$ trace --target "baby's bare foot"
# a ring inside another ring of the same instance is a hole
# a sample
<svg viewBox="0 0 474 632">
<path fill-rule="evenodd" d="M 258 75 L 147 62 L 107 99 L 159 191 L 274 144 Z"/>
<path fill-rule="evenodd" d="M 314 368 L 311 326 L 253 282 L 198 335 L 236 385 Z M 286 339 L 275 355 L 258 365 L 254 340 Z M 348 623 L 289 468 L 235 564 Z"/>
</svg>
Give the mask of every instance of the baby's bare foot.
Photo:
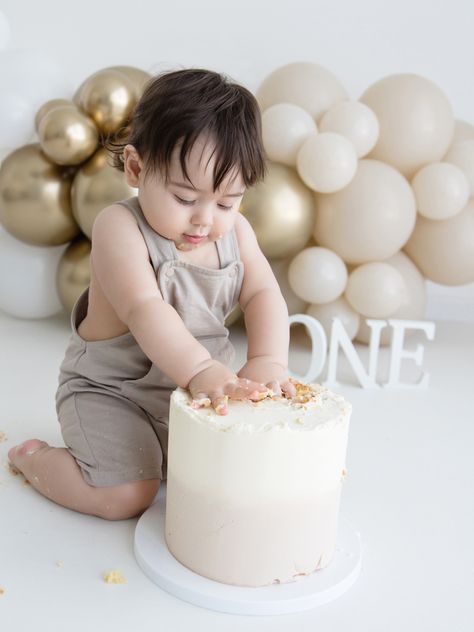
<svg viewBox="0 0 474 632">
<path fill-rule="evenodd" d="M 27 458 L 43 447 L 49 447 L 49 444 L 41 440 L 35 439 L 31 439 L 11 448 L 8 452 L 8 457 L 13 465 L 20 471 L 23 471 L 22 465 Z"/>
</svg>

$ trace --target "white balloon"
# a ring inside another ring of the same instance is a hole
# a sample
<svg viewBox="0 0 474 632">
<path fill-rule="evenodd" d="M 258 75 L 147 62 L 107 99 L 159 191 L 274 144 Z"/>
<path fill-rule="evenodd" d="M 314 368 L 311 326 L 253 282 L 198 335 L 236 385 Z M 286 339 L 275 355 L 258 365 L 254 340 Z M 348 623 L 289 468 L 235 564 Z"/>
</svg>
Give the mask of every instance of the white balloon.
<svg viewBox="0 0 474 632">
<path fill-rule="evenodd" d="M 304 142 L 297 153 L 297 171 L 304 183 L 314 191 L 324 193 L 332 193 L 345 187 L 353 178 L 357 169 L 357 156 L 353 145 L 348 139 L 338 134 L 330 132 L 311 134 Z"/>
<path fill-rule="evenodd" d="M 285 164 L 289 166 L 295 166 L 297 153 L 303 142 L 311 133 L 317 132 L 316 124 L 310 114 L 302 108 L 294 104 L 288 103 L 278 103 L 265 110 L 262 115 L 262 134 L 265 151 L 269 160 Z"/>
<path fill-rule="evenodd" d="M 0 10 L 0 51 L 6 48 L 8 44 L 10 37 L 10 26 L 8 21 L 4 13 Z"/>
<path fill-rule="evenodd" d="M 306 310 L 307 314 L 317 319 L 323 327 L 325 331 L 328 341 L 330 338 L 333 318 L 336 317 L 340 319 L 348 336 L 352 340 L 355 336 L 359 328 L 360 318 L 359 314 L 352 308 L 344 297 L 340 296 L 334 301 L 323 304 L 310 304 Z"/>
<path fill-rule="evenodd" d="M 69 244 L 52 247 L 38 247 L 28 245 L 14 238 L 4 229 L 0 227 L 0 292 L 0 308 L 9 315 L 21 318 L 29 318 L 34 319 L 47 317 L 58 313 L 62 308 L 56 288 L 56 273 L 60 259 L 65 249 Z"/>
<path fill-rule="evenodd" d="M 28 143 L 32 138 L 34 131 L 34 121 L 35 109 L 27 99 L 23 96 L 7 89 L 0 91 L 0 149 L 4 150 L 12 147 L 16 147 Z"/>
<path fill-rule="evenodd" d="M 406 292 L 403 276 L 396 268 L 385 262 L 373 262 L 360 265 L 351 272 L 348 279 L 345 293 L 345 297 L 353 308 L 363 316 L 374 318 L 387 318 L 400 307 Z"/>
<path fill-rule="evenodd" d="M 291 287 L 297 296 L 310 303 L 326 303 L 334 300 L 343 293 L 347 282 L 347 269 L 342 259 L 335 253 L 328 249 L 319 247 L 309 247 L 298 253 L 291 262 L 288 269 L 288 279 Z"/>
<path fill-rule="evenodd" d="M 464 140 L 474 139 L 474 126 L 466 121 L 459 119 L 455 119 L 455 125 L 453 138 L 452 142 L 453 144 L 459 141 Z"/>
<path fill-rule="evenodd" d="M 430 164 L 423 168 L 415 174 L 411 184 L 416 198 L 418 212 L 425 217 L 436 220 L 442 220 L 455 215 L 463 209 L 469 199 L 470 188 L 468 180 L 464 172 L 458 166 L 448 163 L 440 162 Z"/>
<path fill-rule="evenodd" d="M 465 174 L 469 182 L 470 188 L 470 194 L 474 196 L 474 139 L 468 139 L 470 140 L 459 141 L 452 144 L 445 155 L 443 161 L 457 165 Z"/>
<path fill-rule="evenodd" d="M 376 143 L 379 135 L 379 125 L 378 120 L 374 112 L 366 105 L 357 101 L 340 101 L 331 106 L 327 112 L 321 118 L 318 126 L 320 132 L 335 132 L 345 137 L 352 142 L 356 152 L 357 157 L 362 157 L 369 153 Z"/>
</svg>

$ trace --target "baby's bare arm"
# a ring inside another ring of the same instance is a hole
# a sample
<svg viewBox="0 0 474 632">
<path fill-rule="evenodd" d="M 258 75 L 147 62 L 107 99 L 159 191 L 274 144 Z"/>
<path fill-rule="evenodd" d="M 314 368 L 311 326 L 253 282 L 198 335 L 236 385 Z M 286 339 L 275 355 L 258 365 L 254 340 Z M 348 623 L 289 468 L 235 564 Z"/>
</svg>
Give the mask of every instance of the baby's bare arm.
<svg viewBox="0 0 474 632">
<path fill-rule="evenodd" d="M 198 394 L 203 397 L 209 397 L 216 406 L 226 395 L 237 398 L 246 397 L 256 389 L 255 382 L 240 380 L 231 370 L 212 358 L 207 349 L 196 340 L 186 327 L 180 316 L 172 306 L 164 301 L 160 292 L 145 242 L 135 219 L 128 210 L 121 205 L 113 205 L 101 211 L 93 225 L 91 263 L 103 292 L 121 321 L 127 326 L 146 355 L 157 366 L 180 386 L 189 389 L 193 395 Z"/>
</svg>

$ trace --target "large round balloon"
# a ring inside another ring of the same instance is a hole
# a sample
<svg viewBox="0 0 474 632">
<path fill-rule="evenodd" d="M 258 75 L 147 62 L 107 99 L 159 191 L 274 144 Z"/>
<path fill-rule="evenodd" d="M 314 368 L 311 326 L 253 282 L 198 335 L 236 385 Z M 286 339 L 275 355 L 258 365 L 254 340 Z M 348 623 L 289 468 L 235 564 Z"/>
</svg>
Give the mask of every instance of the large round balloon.
<svg viewBox="0 0 474 632">
<path fill-rule="evenodd" d="M 317 131 L 316 124 L 310 114 L 302 108 L 294 104 L 288 103 L 278 103 L 265 110 L 262 115 L 262 135 L 265 152 L 269 160 L 291 166 L 295 166 L 298 151 L 306 138 Z"/>
<path fill-rule="evenodd" d="M 124 174 L 112 166 L 109 154 L 105 149 L 101 148 L 78 171 L 73 182 L 71 196 L 73 213 L 84 234 L 90 239 L 92 235 L 92 227 L 97 215 L 102 209 L 116 201 L 136 195 L 137 189 L 127 184 Z"/>
<path fill-rule="evenodd" d="M 91 156 L 97 148 L 98 142 L 98 131 L 93 121 L 78 109 L 67 104 L 62 106 L 57 106 L 42 116 L 38 130 L 41 147 L 46 155 L 58 165 L 78 165 Z"/>
<path fill-rule="evenodd" d="M 314 133 L 304 141 L 297 154 L 297 170 L 304 183 L 313 190 L 324 193 L 329 193 L 342 189 L 351 181 L 355 174 L 357 167 L 357 156 L 353 144 L 345 137 L 332 132 Z"/>
<path fill-rule="evenodd" d="M 328 341 L 330 340 L 333 318 L 338 318 L 341 322 L 350 340 L 354 339 L 359 327 L 359 324 L 361 320 L 359 315 L 350 305 L 343 295 L 335 300 L 324 304 L 310 304 L 306 310 L 306 313 L 319 321 L 325 331 Z"/>
<path fill-rule="evenodd" d="M 372 109 L 379 121 L 380 129 L 378 141 L 368 156 L 391 164 L 409 178 L 425 164 L 441 160 L 452 141 L 454 129 L 454 118 L 451 106 L 447 98 L 437 85 L 424 77 L 413 74 L 397 74 L 385 77 L 373 84 L 363 94 L 359 100 Z"/>
<path fill-rule="evenodd" d="M 241 205 L 241 210 L 251 224 L 256 234 L 260 247 L 267 258 L 283 258 L 296 254 L 305 246 L 309 239 L 314 226 L 315 216 L 315 202 L 314 195 L 302 182 L 294 170 L 287 166 L 276 163 L 268 163 L 268 172 L 264 181 L 248 189 L 244 195 Z"/>
<path fill-rule="evenodd" d="M 136 86 L 132 79 L 119 70 L 105 69 L 97 72 L 86 79 L 76 92 L 73 98 L 74 103 L 93 119 L 100 130 L 107 134 L 115 133 L 126 121 L 136 102 Z"/>
<path fill-rule="evenodd" d="M 413 233 L 404 249 L 410 257 L 428 279 L 440 284 L 451 285 L 461 285 L 474 281 L 474 199 L 471 197 L 464 209 L 453 217 L 445 220 L 430 220 L 419 215 Z"/>
<path fill-rule="evenodd" d="M 469 182 L 470 188 L 470 194 L 474 196 L 474 139 L 468 139 L 470 140 L 459 141 L 451 145 L 444 158 L 444 161 L 451 163 L 459 167 L 465 174 Z"/>
<path fill-rule="evenodd" d="M 386 318 L 401 306 L 406 289 L 402 275 L 396 268 L 385 262 L 373 262 L 363 264 L 354 269 L 349 275 L 345 293 L 345 297 L 353 309 L 363 316 L 374 318 Z"/>
<path fill-rule="evenodd" d="M 269 261 L 271 267 L 279 285 L 282 294 L 287 306 L 289 315 L 300 313 L 305 313 L 307 306 L 307 302 L 302 299 L 294 293 L 289 283 L 288 276 L 288 272 L 289 266 L 292 260 L 292 256 L 284 259 L 274 259 Z"/>
<path fill-rule="evenodd" d="M 365 156 L 374 146 L 378 138 L 379 132 L 379 126 L 377 118 L 372 110 L 364 104 L 357 101 L 339 101 L 333 105 L 320 119 L 319 128 L 319 132 L 332 132 L 340 134 L 350 140 L 354 147 L 358 158 Z"/>
<path fill-rule="evenodd" d="M 464 172 L 458 166 L 445 162 L 429 164 L 416 173 L 411 183 L 415 194 L 418 212 L 429 219 L 446 219 L 458 213 L 466 204 L 470 194 L 469 182 Z"/>
<path fill-rule="evenodd" d="M 67 311 L 71 312 L 77 299 L 90 283 L 90 262 L 91 242 L 82 235 L 81 235 L 72 241 L 64 252 L 59 262 L 56 277 L 56 286 L 60 301 Z"/>
<path fill-rule="evenodd" d="M 120 65 L 122 66 L 114 66 L 104 69 L 109 70 L 118 71 L 126 76 L 132 83 L 134 89 L 135 95 L 135 99 L 138 100 L 141 96 L 143 92 L 146 85 L 152 77 L 151 74 L 139 68 L 125 65 L 126 66 Z"/>
<path fill-rule="evenodd" d="M 402 276 L 404 281 L 404 290 L 401 304 L 388 318 L 398 319 L 421 320 L 425 319 L 426 301 L 426 283 L 425 279 L 418 268 L 404 252 L 400 251 L 385 261 L 385 263 L 389 264 L 398 270 Z M 361 318 L 359 328 L 356 335 L 356 340 L 368 344 L 370 340 L 371 331 L 366 322 L 366 318 Z M 392 329 L 388 326 L 381 330 L 380 345 L 386 345 L 390 344 L 392 335 Z M 407 335 L 411 335 L 414 330 L 407 330 Z"/>
<path fill-rule="evenodd" d="M 4 160 L 0 169 L 0 221 L 10 233 L 18 239 L 33 245 L 48 246 L 60 245 L 69 241 L 79 233 L 79 228 L 73 217 L 70 202 L 71 178 L 59 167 L 47 158 L 40 148 L 39 144 L 30 144 L 17 149 Z"/>
<path fill-rule="evenodd" d="M 65 245 L 52 247 L 40 247 L 27 245 L 12 236 L 0 226 L 0 303 L 0 309 L 12 316 L 21 318 L 34 319 L 48 317 L 58 313 L 62 308 L 55 285 L 55 278 L 59 261 L 65 249 Z"/>
<path fill-rule="evenodd" d="M 363 158 L 359 162 L 355 176 L 347 186 L 341 190 L 331 194 L 317 194 L 317 208 L 314 238 L 318 244 L 334 251 L 347 263 L 355 264 L 386 259 L 402 248 L 410 236 L 416 221 L 416 206 L 413 192 L 407 180 L 394 168 L 382 162 Z"/>
<path fill-rule="evenodd" d="M 262 111 L 277 103 L 293 103 L 305 109 L 316 120 L 335 103 L 348 97 L 347 92 L 337 78 L 327 69 L 317 64 L 309 62 L 294 62 L 278 68 L 267 76 L 256 91 L 256 97 Z"/>
<path fill-rule="evenodd" d="M 288 271 L 288 279 L 291 287 L 297 296 L 309 303 L 327 303 L 333 301 L 344 292 L 347 281 L 347 270 L 345 264 L 339 256 L 330 250 L 319 247 L 311 247 L 304 249 L 296 255 L 290 264 Z"/>
</svg>

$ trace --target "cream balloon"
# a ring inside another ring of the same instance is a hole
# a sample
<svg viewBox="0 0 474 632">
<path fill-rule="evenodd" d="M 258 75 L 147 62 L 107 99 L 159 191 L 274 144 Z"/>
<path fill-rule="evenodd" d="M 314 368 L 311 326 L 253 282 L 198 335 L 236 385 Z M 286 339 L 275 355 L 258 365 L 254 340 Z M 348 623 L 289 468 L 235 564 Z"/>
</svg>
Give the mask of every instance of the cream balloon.
<svg viewBox="0 0 474 632">
<path fill-rule="evenodd" d="M 414 74 L 398 74 L 385 77 L 370 86 L 361 96 L 360 101 L 369 106 L 378 118 L 380 129 L 378 141 L 368 157 L 387 162 L 409 178 L 427 163 L 441 160 L 452 141 L 454 129 L 454 118 L 451 106 L 447 98 L 437 85 L 424 77 Z"/>
<path fill-rule="evenodd" d="M 457 166 L 464 172 L 469 182 L 470 190 L 470 194 L 474 196 L 474 139 L 459 141 L 451 145 L 444 158 L 444 161 L 448 162 Z"/>
<path fill-rule="evenodd" d="M 460 119 L 456 119 L 454 133 L 452 142 L 453 144 L 459 141 L 466 140 L 474 139 L 474 125 Z"/>
<path fill-rule="evenodd" d="M 320 132 L 335 132 L 347 138 L 354 146 L 357 157 L 361 158 L 370 152 L 376 144 L 379 133 L 379 126 L 377 118 L 373 111 L 369 107 L 362 103 L 357 101 L 341 101 L 331 106 L 327 112 L 322 116 L 318 127 Z"/>
<path fill-rule="evenodd" d="M 400 307 L 391 314 L 390 318 L 398 319 L 421 320 L 425 319 L 426 301 L 426 283 L 425 279 L 417 267 L 403 251 L 399 251 L 385 261 L 385 263 L 389 264 L 397 269 L 403 277 L 404 283 L 404 291 Z M 361 318 L 359 328 L 356 335 L 356 340 L 368 344 L 370 341 L 371 331 L 366 322 L 365 318 Z M 388 345 L 391 341 L 391 327 L 385 327 L 381 332 L 380 345 Z M 407 335 L 411 335 L 415 330 L 407 330 Z"/>
<path fill-rule="evenodd" d="M 315 191 L 323 193 L 332 193 L 345 187 L 353 178 L 357 169 L 357 157 L 354 147 L 350 141 L 339 134 L 328 132 L 310 135 L 303 143 L 297 154 L 297 171 L 305 184 Z"/>
<path fill-rule="evenodd" d="M 418 212 L 425 217 L 436 220 L 445 219 L 457 214 L 466 204 L 469 197 L 470 189 L 468 180 L 464 172 L 458 166 L 445 162 L 429 164 L 416 173 L 411 183 L 415 195 Z"/>
<path fill-rule="evenodd" d="M 360 265 L 349 274 L 345 293 L 345 297 L 353 309 L 363 316 L 374 318 L 384 318 L 388 317 L 399 308 L 402 303 L 405 291 L 405 284 L 402 276 L 396 268 L 385 262 L 373 262 Z"/>
<path fill-rule="evenodd" d="M 317 209 L 314 237 L 317 243 L 336 252 L 346 263 L 355 264 L 386 259 L 402 248 L 410 236 L 416 222 L 416 206 L 413 192 L 407 180 L 394 168 L 382 162 L 368 159 L 361 159 L 353 180 L 343 189 L 332 194 L 316 195 Z"/>
<path fill-rule="evenodd" d="M 334 300 L 343 293 L 347 282 L 347 271 L 343 260 L 335 253 L 325 248 L 317 247 L 306 248 L 296 255 L 289 265 L 288 278 L 290 286 L 297 296 L 310 303 L 326 303 Z"/>
<path fill-rule="evenodd" d="M 293 103 L 303 108 L 317 121 L 319 117 L 335 103 L 348 97 L 347 92 L 337 78 L 328 70 L 322 66 L 309 62 L 293 62 L 278 68 L 265 78 L 255 93 L 262 111 L 277 103 Z"/>
<path fill-rule="evenodd" d="M 279 285 L 284 299 L 287 305 L 289 315 L 300 313 L 305 313 L 308 303 L 295 294 L 289 283 L 288 276 L 288 269 L 293 257 L 289 257 L 284 259 L 274 259 L 269 261 L 271 267 Z"/>
<path fill-rule="evenodd" d="M 414 231 L 404 249 L 425 276 L 436 283 L 448 285 L 459 285 L 474 282 L 474 198 L 470 198 L 464 209 L 451 218 L 444 220 L 430 220 L 418 215 Z"/>
<path fill-rule="evenodd" d="M 305 312 L 319 321 L 325 331 L 328 340 L 330 340 L 331 331 L 333 318 L 337 318 L 341 320 L 342 324 L 348 335 L 349 339 L 353 340 L 359 328 L 359 324 L 361 320 L 359 315 L 342 295 L 335 300 L 324 304 L 310 304 Z"/>
<path fill-rule="evenodd" d="M 291 166 L 295 166 L 298 151 L 305 139 L 311 134 L 317 132 L 316 124 L 310 114 L 299 106 L 289 103 L 278 103 L 265 110 L 262 115 L 262 134 L 265 151 L 269 160 Z"/>
<path fill-rule="evenodd" d="M 294 170 L 287 166 L 276 163 L 268 163 L 268 170 L 264 181 L 248 189 L 243 197 L 240 209 L 250 222 L 256 234 L 260 247 L 267 259 L 282 258 L 296 254 L 306 245 L 314 228 L 315 214 L 315 202 L 314 195 L 302 182 Z"/>
</svg>

